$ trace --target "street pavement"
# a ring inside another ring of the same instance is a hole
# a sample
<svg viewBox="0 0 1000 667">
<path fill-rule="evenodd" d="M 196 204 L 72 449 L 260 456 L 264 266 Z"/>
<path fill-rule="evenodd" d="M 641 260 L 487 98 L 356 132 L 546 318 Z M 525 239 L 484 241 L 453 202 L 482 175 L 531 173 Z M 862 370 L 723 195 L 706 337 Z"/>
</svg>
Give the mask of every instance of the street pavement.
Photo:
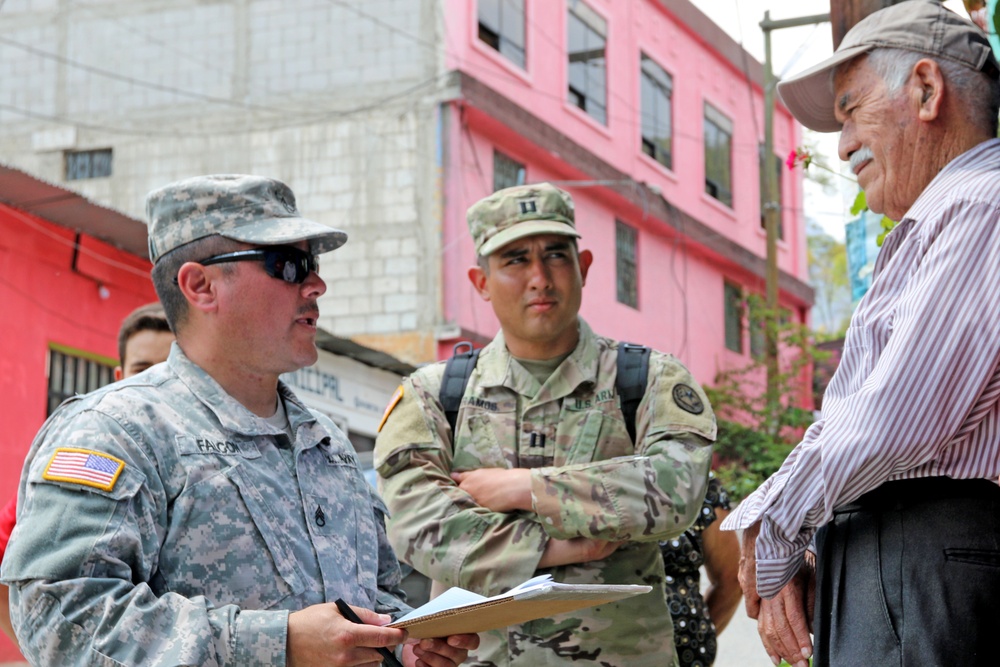
<svg viewBox="0 0 1000 667">
<path fill-rule="evenodd" d="M 747 617 L 742 600 L 740 606 L 727 627 L 718 638 L 718 651 L 714 667 L 774 667 L 761 644 L 757 631 L 757 625 L 756 621 Z"/>
</svg>

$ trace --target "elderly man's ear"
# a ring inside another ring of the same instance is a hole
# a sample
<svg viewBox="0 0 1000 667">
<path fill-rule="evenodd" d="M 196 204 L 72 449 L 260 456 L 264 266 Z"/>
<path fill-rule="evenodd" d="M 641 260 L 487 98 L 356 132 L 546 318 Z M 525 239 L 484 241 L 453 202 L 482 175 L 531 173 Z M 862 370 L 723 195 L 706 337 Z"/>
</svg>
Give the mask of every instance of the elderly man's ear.
<svg viewBox="0 0 1000 667">
<path fill-rule="evenodd" d="M 944 99 L 944 80 L 940 69 L 937 63 L 930 59 L 922 59 L 915 64 L 911 75 L 910 84 L 911 98 L 918 107 L 918 118 L 923 121 L 929 122 L 938 118 Z"/>
</svg>

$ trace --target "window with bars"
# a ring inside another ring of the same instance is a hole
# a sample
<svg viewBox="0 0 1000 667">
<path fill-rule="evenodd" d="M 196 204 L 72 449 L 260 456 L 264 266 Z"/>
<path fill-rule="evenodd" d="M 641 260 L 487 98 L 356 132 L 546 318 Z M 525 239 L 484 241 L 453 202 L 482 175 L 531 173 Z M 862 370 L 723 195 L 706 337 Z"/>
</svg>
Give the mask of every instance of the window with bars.
<svg viewBox="0 0 1000 667">
<path fill-rule="evenodd" d="M 48 368 L 49 372 L 48 389 L 47 416 L 51 414 L 64 400 L 76 394 L 84 394 L 111 383 L 114 379 L 114 364 L 83 356 L 77 355 L 62 349 L 50 348 Z"/>
<path fill-rule="evenodd" d="M 732 138 L 733 130 L 732 121 L 710 105 L 706 104 L 704 121 L 705 165 L 705 187 L 708 194 L 731 208 L 733 204 L 732 193 Z"/>
<path fill-rule="evenodd" d="M 77 180 L 110 177 L 112 173 L 112 149 L 105 149 L 81 151 L 65 151 L 65 162 L 66 180 Z"/>
<path fill-rule="evenodd" d="M 641 107 L 642 151 L 669 169 L 672 168 L 672 79 L 666 71 L 643 53 L 641 59 Z"/>
<path fill-rule="evenodd" d="M 592 9 L 580 0 L 568 0 L 567 24 L 568 28 L 568 101 L 584 111 L 602 124 L 607 124 L 606 78 L 606 60 L 605 56 L 607 28 L 606 21 Z"/>
<path fill-rule="evenodd" d="M 526 61 L 525 34 L 525 17 L 524 0 L 478 0 L 478 38 L 496 51 L 524 70 Z"/>
<path fill-rule="evenodd" d="M 743 353 L 743 306 L 742 289 L 726 281 L 724 285 L 724 313 L 725 345 L 727 349 L 739 353 Z"/>
<path fill-rule="evenodd" d="M 749 341 L 750 353 L 753 358 L 760 360 L 765 358 L 767 342 L 766 335 L 766 321 L 760 307 L 755 308 L 751 305 L 749 316 Z"/>
<path fill-rule="evenodd" d="M 638 305 L 637 250 L 637 229 L 620 221 L 616 220 L 616 265 L 617 287 L 617 301 L 637 309 Z"/>
<path fill-rule="evenodd" d="M 494 163 L 493 186 L 495 191 L 525 183 L 526 175 L 525 165 L 494 149 Z"/>
<path fill-rule="evenodd" d="M 774 171 L 776 179 L 777 190 L 775 202 L 778 204 L 777 231 L 777 239 L 783 239 L 783 227 L 781 202 L 783 201 L 782 194 L 782 180 L 784 161 L 778 155 L 772 155 L 773 160 L 772 167 Z M 760 195 L 761 208 L 760 209 L 760 220 L 762 229 L 766 229 L 766 213 L 765 204 L 768 202 L 769 198 L 765 189 L 765 171 L 764 148 L 761 144 L 759 151 Z"/>
</svg>

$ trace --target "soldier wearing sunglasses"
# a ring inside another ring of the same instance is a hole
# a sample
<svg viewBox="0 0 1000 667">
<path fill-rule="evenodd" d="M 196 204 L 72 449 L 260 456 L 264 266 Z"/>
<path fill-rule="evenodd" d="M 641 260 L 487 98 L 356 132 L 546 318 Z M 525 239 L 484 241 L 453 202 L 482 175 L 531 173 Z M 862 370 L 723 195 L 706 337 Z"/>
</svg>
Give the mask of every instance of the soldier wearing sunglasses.
<svg viewBox="0 0 1000 667">
<path fill-rule="evenodd" d="M 11 586 L 12 617 L 23 652 L 34 665 L 351 665 L 379 663 L 378 649 L 404 645 L 405 632 L 380 626 L 408 609 L 399 590 L 400 571 L 384 532 L 385 505 L 364 479 L 349 441 L 328 418 L 305 407 L 278 376 L 316 362 L 317 300 L 326 290 L 315 258 L 347 241 L 342 231 L 299 217 L 292 192 L 279 181 L 251 176 L 205 176 L 178 182 L 151 193 L 147 201 L 153 281 L 177 341 L 164 365 L 64 404 L 46 423 L 32 445 L 22 475 L 18 523 L 3 565 L 3 581 Z M 405 645 L 398 651 L 407 667 L 458 665 L 478 643 L 476 635 L 460 635 Z M 364 624 L 349 623 L 332 603 L 340 597 L 352 605 Z"/>
</svg>

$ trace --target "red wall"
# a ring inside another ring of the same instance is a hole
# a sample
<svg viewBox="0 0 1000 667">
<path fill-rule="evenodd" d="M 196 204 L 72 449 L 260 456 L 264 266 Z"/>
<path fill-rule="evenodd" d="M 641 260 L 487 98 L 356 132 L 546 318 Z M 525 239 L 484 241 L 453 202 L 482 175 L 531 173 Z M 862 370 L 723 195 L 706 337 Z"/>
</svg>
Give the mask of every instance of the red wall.
<svg viewBox="0 0 1000 667">
<path fill-rule="evenodd" d="M 16 493 L 24 456 L 46 415 L 47 393 L 47 355 L 50 342 L 117 359 L 117 331 L 122 320 L 132 309 L 156 299 L 149 275 L 150 262 L 83 234 L 76 253 L 76 232 L 0 204 L 0 388 L 0 419 L 5 437 L 0 442 L 0 506 Z M 23 659 L 4 635 L 0 635 L 0 663 Z"/>
</svg>

